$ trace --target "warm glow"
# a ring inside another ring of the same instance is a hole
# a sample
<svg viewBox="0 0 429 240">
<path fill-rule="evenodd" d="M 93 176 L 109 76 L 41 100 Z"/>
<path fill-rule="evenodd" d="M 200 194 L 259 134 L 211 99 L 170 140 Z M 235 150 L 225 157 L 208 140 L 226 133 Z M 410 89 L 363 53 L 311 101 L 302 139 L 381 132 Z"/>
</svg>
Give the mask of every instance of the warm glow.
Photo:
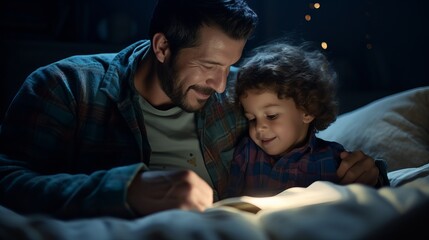
<svg viewBox="0 0 429 240">
<path fill-rule="evenodd" d="M 325 42 L 321 42 L 321 46 L 323 49 L 327 49 L 328 48 L 328 44 Z"/>
<path fill-rule="evenodd" d="M 319 9 L 321 5 L 319 4 L 321 3 L 314 3 L 314 5 L 313 5 L 315 9 Z"/>
<path fill-rule="evenodd" d="M 366 45 L 367 49 L 370 49 L 368 50 L 372 49 L 373 45 L 372 47 L 372 44 L 368 43 Z"/>
<path fill-rule="evenodd" d="M 287 189 L 275 196 L 269 197 L 255 197 L 243 196 L 235 198 L 228 198 L 214 203 L 213 207 L 226 206 L 231 206 L 243 210 L 255 213 L 262 209 L 266 211 L 271 210 L 277 211 L 281 209 L 289 209 L 331 202 L 340 201 L 343 197 L 343 192 L 335 188 L 335 185 L 319 181 L 317 181 L 307 187 L 295 187 Z"/>
<path fill-rule="evenodd" d="M 306 16 L 305 14 L 305 19 L 306 21 L 310 21 L 311 19 L 311 15 L 307 14 Z"/>
</svg>

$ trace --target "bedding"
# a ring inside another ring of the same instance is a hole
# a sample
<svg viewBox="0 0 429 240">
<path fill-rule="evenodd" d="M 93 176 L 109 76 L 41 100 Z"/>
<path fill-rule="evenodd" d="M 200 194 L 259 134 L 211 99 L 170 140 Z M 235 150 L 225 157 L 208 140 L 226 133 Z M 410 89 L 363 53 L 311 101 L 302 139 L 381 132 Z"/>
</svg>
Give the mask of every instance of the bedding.
<svg viewBox="0 0 429 240">
<path fill-rule="evenodd" d="M 342 144 L 347 149 L 354 150 L 358 149 L 362 150 L 371 157 L 385 159 L 388 164 L 388 170 L 391 171 L 404 168 L 418 167 L 429 162 L 429 86 L 412 89 L 391 95 L 385 97 L 368 104 L 353 111 L 340 115 L 334 123 L 325 130 L 319 133 L 318 136 L 326 140 L 336 141 Z"/>
<path fill-rule="evenodd" d="M 365 239 L 396 238 L 415 236 L 422 239 L 428 239 L 429 233 L 426 229 L 429 204 L 429 87 L 421 87 L 385 97 L 353 111 L 339 116 L 336 122 L 327 129 L 319 133 L 320 137 L 340 142 L 349 149 L 360 149 L 372 156 L 385 159 L 388 164 L 388 175 L 392 186 L 376 189 L 358 184 L 343 186 L 327 182 L 319 181 L 313 184 L 322 186 L 317 194 L 336 193 L 339 197 L 332 201 L 326 201 L 289 208 L 263 209 L 255 214 L 226 206 L 208 209 L 204 212 L 173 210 L 164 211 L 134 220 L 128 220 L 106 217 L 65 221 L 39 215 L 24 216 L 0 206 L 0 239 L 132 239 L 271 239 Z M 310 190 L 315 194 L 313 185 L 300 191 L 303 195 Z"/>
</svg>

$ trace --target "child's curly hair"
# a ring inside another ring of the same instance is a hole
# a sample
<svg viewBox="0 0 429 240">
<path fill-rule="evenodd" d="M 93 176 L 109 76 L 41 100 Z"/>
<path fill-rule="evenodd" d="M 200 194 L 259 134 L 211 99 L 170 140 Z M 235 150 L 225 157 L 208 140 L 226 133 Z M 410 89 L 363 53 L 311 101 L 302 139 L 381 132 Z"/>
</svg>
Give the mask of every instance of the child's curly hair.
<svg viewBox="0 0 429 240">
<path fill-rule="evenodd" d="M 283 40 L 279 40 L 259 47 L 254 49 L 251 56 L 244 59 L 240 67 L 235 88 L 235 102 L 239 104 L 239 97 L 244 95 L 246 90 L 253 89 L 276 92 L 280 99 L 288 98 L 292 98 L 298 108 L 315 117 L 312 123 L 312 125 L 316 131 L 324 130 L 335 120 L 338 113 L 338 104 L 335 97 L 337 75 L 331 66 L 324 54 L 317 50 L 308 50 L 306 43 L 298 46 L 290 44 Z"/>
</svg>

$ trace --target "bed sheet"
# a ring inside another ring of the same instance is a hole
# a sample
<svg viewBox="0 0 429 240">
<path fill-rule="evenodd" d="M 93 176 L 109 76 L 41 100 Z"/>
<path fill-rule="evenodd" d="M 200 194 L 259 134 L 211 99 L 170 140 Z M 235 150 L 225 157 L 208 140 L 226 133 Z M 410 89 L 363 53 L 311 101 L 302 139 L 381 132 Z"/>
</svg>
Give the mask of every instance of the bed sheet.
<svg viewBox="0 0 429 240">
<path fill-rule="evenodd" d="M 386 187 L 377 189 L 357 184 L 353 184 L 345 186 L 337 185 L 327 182 L 318 182 L 339 193 L 343 197 L 327 203 L 309 205 L 290 209 L 263 210 L 255 214 L 228 207 L 213 208 L 201 213 L 192 211 L 170 210 L 133 220 L 128 220 L 105 217 L 101 218 L 62 221 L 43 216 L 23 216 L 0 206 L 0 239 L 125 239 L 129 240 L 140 239 L 196 239 L 200 240 L 229 239 L 372 239 L 416 235 L 427 239 L 428 235 L 426 228 L 427 216 L 429 209 L 429 163 L 418 168 L 411 168 L 390 172 L 389 176 L 393 181 L 393 187 Z"/>
</svg>

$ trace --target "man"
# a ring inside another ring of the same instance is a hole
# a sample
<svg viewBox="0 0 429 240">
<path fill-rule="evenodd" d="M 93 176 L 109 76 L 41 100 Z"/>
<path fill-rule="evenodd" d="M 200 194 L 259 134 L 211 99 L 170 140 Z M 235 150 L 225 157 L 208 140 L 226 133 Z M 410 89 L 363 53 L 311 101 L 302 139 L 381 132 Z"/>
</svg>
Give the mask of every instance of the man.
<svg viewBox="0 0 429 240">
<path fill-rule="evenodd" d="M 5 117 L 0 134 L 0 172 L 1 204 L 20 213 L 45 213 L 61 218 L 87 217 L 104 215 L 128 218 L 137 217 L 172 208 L 202 211 L 224 195 L 234 145 L 246 129 L 246 121 L 227 101 L 227 79 L 231 66 L 239 60 L 246 42 L 256 26 L 257 16 L 243 0 L 159 0 L 153 14 L 150 27 L 150 41 L 141 41 L 133 44 L 117 54 L 101 54 L 89 56 L 75 56 L 38 69 L 28 77 L 13 101 Z M 373 185 L 377 182 L 379 171 L 372 159 L 357 151 L 346 157 L 338 172 L 344 183 L 357 182 Z"/>
</svg>

